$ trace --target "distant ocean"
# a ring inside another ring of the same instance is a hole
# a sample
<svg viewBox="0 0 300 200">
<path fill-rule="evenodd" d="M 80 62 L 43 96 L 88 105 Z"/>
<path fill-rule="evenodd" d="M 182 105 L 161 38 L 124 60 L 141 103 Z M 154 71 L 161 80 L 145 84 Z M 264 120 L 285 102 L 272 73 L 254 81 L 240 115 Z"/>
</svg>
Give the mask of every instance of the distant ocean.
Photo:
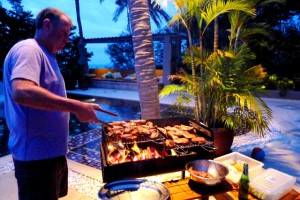
<svg viewBox="0 0 300 200">
<path fill-rule="evenodd" d="M 88 63 L 89 67 L 89 69 L 104 68 L 112 68 L 112 64 L 107 63 L 109 64 L 94 64 Z"/>
</svg>

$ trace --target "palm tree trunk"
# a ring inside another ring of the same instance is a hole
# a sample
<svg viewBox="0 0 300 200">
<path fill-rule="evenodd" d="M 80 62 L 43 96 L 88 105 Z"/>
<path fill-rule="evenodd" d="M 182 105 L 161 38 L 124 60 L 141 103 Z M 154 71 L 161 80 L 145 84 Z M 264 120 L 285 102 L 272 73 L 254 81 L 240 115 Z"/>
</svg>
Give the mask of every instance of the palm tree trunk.
<svg viewBox="0 0 300 200">
<path fill-rule="evenodd" d="M 218 18 L 216 17 L 214 21 L 214 43 L 213 50 L 216 51 L 217 51 L 218 47 L 219 39 L 219 29 L 218 22 Z"/>
<path fill-rule="evenodd" d="M 132 38 L 135 62 L 135 68 L 137 80 L 140 102 L 142 119 L 154 119 L 160 117 L 160 108 L 158 96 L 158 83 L 156 77 L 155 71 L 154 56 L 152 36 L 150 24 L 149 7 L 148 0 L 128 0 L 128 4 L 131 22 Z"/>
<path fill-rule="evenodd" d="M 83 38 L 82 24 L 81 24 L 80 9 L 79 0 L 75 0 L 76 10 L 77 20 L 79 32 L 80 37 Z"/>
<path fill-rule="evenodd" d="M 217 51 L 218 47 L 219 39 L 219 29 L 218 22 L 218 18 L 217 16 L 214 20 L 214 41 L 213 50 L 216 51 Z M 217 0 L 215 0 L 215 3 L 217 3 Z"/>
<path fill-rule="evenodd" d="M 79 0 L 75 0 L 76 11 L 78 27 L 79 31 L 79 35 L 78 50 L 79 54 L 78 63 L 81 69 L 81 71 L 78 76 L 78 83 L 79 87 L 84 88 L 86 88 L 88 83 L 86 82 L 85 78 L 85 74 L 88 74 L 89 68 L 87 58 L 87 50 L 85 47 L 86 44 L 84 40 L 82 27 L 80 13 L 80 9 Z"/>
<path fill-rule="evenodd" d="M 189 48 L 191 60 L 192 77 L 194 92 L 193 91 L 194 105 L 194 109 L 195 107 L 194 113 L 196 121 L 200 121 L 199 101 L 198 95 L 199 96 L 197 88 L 198 88 L 197 85 L 196 72 L 196 68 L 194 54 L 192 46 L 192 38 L 191 33 L 189 29 L 187 29 L 189 45 Z"/>
<path fill-rule="evenodd" d="M 200 107 L 200 120 L 202 120 L 202 122 L 207 123 L 206 108 L 205 88 L 204 71 L 205 71 L 204 66 L 204 60 L 203 43 L 203 36 L 201 34 L 203 33 L 200 33 L 200 52 L 201 56 L 200 67 L 200 101 L 201 102 Z"/>
</svg>

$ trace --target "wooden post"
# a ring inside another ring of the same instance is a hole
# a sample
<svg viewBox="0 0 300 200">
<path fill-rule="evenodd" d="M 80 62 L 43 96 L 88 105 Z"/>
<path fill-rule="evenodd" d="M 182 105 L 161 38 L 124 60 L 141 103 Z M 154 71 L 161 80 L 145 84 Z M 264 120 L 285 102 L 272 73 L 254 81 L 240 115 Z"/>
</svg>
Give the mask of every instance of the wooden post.
<svg viewBox="0 0 300 200">
<path fill-rule="evenodd" d="M 170 74 L 171 76 L 171 42 L 170 35 L 165 35 L 164 38 L 164 42 L 163 59 L 163 84 L 165 85 L 170 84 L 170 80 L 168 78 Z"/>
</svg>

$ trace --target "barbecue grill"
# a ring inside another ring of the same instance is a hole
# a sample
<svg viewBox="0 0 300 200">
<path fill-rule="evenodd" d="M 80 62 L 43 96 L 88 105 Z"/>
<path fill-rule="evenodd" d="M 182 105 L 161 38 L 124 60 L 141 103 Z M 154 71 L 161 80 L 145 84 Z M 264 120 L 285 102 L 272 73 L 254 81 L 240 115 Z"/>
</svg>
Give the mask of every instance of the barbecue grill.
<svg viewBox="0 0 300 200">
<path fill-rule="evenodd" d="M 214 154 L 217 147 L 214 146 L 213 139 L 213 132 L 208 127 L 189 118 L 168 118 L 164 119 L 158 119 L 146 120 L 153 123 L 155 127 L 160 127 L 180 125 L 185 125 L 194 127 L 196 131 L 195 134 L 205 138 L 206 142 L 202 144 L 192 143 L 182 144 L 176 145 L 170 148 L 166 147 L 165 142 L 167 137 L 159 131 L 159 136 L 155 139 L 146 138 L 144 137 L 138 138 L 133 142 L 121 141 L 112 140 L 108 135 L 108 131 L 107 127 L 103 126 L 102 131 L 102 144 L 100 145 L 103 182 L 109 182 L 123 179 L 143 177 L 178 171 L 185 171 L 185 165 L 189 162 L 198 159 L 210 159 L 214 158 Z M 110 163 L 109 160 L 109 144 L 119 142 L 124 150 L 125 151 L 131 148 L 135 145 L 142 149 L 149 147 L 159 153 L 158 157 L 148 159 L 132 161 L 127 161 L 119 163 Z"/>
</svg>

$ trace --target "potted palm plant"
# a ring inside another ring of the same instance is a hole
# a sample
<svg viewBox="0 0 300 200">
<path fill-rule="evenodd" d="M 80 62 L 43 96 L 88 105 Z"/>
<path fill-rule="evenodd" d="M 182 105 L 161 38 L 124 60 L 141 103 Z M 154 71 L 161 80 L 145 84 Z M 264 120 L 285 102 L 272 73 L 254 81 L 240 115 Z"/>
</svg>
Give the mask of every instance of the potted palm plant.
<svg viewBox="0 0 300 200">
<path fill-rule="evenodd" d="M 183 61 L 191 67 L 191 74 L 185 73 L 171 75 L 170 78 L 179 80 L 181 84 L 166 85 L 159 94 L 160 98 L 169 95 L 175 92 L 182 92 L 188 94 L 194 100 L 194 117 L 214 130 L 215 144 L 220 148 L 216 153 L 217 156 L 222 155 L 229 152 L 234 136 L 234 131 L 240 130 L 243 126 L 257 134 L 264 136 L 265 130 L 269 128 L 269 124 L 272 117 L 271 110 L 258 95 L 265 90 L 263 82 L 267 75 L 264 69 L 261 65 L 249 65 L 255 56 L 245 42 L 241 40 L 243 32 L 243 24 L 250 14 L 252 16 L 255 14 L 254 5 L 244 1 L 202 1 L 176 0 L 174 2 L 179 11 L 172 19 L 169 23 L 180 22 L 186 27 L 189 41 L 189 47 L 186 52 Z M 210 24 L 220 15 L 229 12 L 230 31 L 228 45 L 226 49 L 215 49 L 211 53 L 203 48 L 203 40 L 205 32 Z M 199 45 L 193 45 L 190 26 L 192 21 L 196 21 L 199 29 Z M 227 132 L 219 135 L 219 127 Z M 258 33 L 265 33 L 263 29 L 259 29 Z M 220 144 L 219 141 L 225 141 L 227 144 Z"/>
</svg>

